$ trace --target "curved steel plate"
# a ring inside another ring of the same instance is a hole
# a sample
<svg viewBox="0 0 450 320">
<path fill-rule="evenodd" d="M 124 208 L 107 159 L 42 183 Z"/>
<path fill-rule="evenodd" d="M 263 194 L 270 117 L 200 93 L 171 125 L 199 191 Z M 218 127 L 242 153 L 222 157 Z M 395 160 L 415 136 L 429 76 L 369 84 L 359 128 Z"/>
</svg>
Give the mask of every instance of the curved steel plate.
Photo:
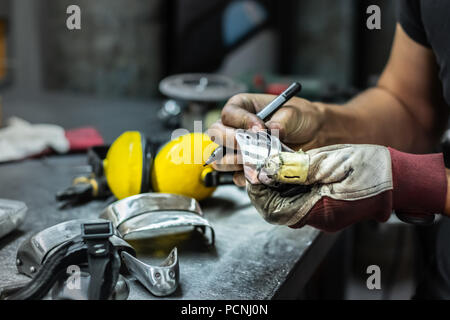
<svg viewBox="0 0 450 320">
<path fill-rule="evenodd" d="M 101 215 L 102 218 L 110 220 L 120 233 L 123 238 L 127 240 L 144 239 L 183 232 L 199 228 L 203 231 L 206 228 L 210 229 L 211 235 L 211 244 L 214 244 L 214 230 L 210 223 L 204 218 L 200 206 L 196 200 L 188 197 L 173 194 L 153 193 L 147 193 L 130 197 L 116 202 L 108 206 Z"/>
<path fill-rule="evenodd" d="M 131 274 L 149 291 L 156 296 L 167 296 L 173 293 L 179 285 L 179 265 L 177 252 L 177 248 L 174 248 L 164 262 L 159 266 L 152 266 L 144 263 L 126 252 L 122 252 L 121 256 Z"/>
</svg>

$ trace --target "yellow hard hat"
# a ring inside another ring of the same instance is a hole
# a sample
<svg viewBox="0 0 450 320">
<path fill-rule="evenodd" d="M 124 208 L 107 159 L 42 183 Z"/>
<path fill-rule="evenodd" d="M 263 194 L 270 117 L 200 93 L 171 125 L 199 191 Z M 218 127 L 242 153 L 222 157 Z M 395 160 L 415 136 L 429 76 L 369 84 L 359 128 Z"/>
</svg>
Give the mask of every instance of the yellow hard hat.
<svg viewBox="0 0 450 320">
<path fill-rule="evenodd" d="M 134 195 L 144 192 L 150 191 L 150 171 L 152 163 L 152 158 L 151 147 L 143 134 L 137 131 L 129 131 L 124 133 L 118 138 L 114 142 L 109 149 L 107 153 L 106 158 L 103 162 L 104 171 L 108 185 L 111 191 L 118 199 L 122 199 Z"/>
<path fill-rule="evenodd" d="M 206 187 L 203 182 L 205 175 L 213 170 L 210 165 L 205 167 L 203 165 L 218 145 L 213 142 L 206 134 L 200 133 L 191 133 L 177 138 L 164 145 L 155 157 L 151 173 L 151 184 L 154 192 L 171 193 L 188 196 L 200 200 L 207 198 L 214 192 L 215 187 Z"/>
</svg>

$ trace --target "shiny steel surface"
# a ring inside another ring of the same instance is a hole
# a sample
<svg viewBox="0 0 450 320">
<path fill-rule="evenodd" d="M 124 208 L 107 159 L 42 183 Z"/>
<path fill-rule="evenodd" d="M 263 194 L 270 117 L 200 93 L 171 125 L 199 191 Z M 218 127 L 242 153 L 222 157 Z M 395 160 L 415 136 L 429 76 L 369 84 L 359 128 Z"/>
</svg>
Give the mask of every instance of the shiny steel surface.
<svg viewBox="0 0 450 320">
<path fill-rule="evenodd" d="M 87 223 L 102 222 L 102 219 L 78 219 L 64 222 L 48 228 L 37 233 L 26 240 L 21 244 L 17 252 L 16 263 L 18 271 L 23 274 L 33 277 L 37 272 L 48 256 L 52 254 L 58 247 L 70 240 L 81 234 L 81 223 Z M 127 251 L 134 253 L 134 249 L 127 243 L 115 235 L 110 239 L 113 244 Z"/>
<path fill-rule="evenodd" d="M 25 203 L 18 201 L 4 199 L 0 199 L 0 238 L 8 234 L 14 230 L 22 224 L 25 219 L 27 211 L 27 207 Z"/>
<path fill-rule="evenodd" d="M 132 240 L 149 238 L 188 231 L 194 229 L 199 229 L 203 231 L 208 228 L 211 234 L 211 243 L 214 244 L 214 230 L 210 223 L 204 218 L 198 202 L 194 199 L 180 195 L 156 193 L 147 193 L 130 197 L 116 202 L 108 206 L 101 215 L 101 218 L 110 220 L 120 233 L 123 238 L 127 240 Z"/>
<path fill-rule="evenodd" d="M 174 248 L 164 262 L 159 266 L 152 266 L 144 263 L 126 252 L 122 252 L 121 256 L 129 271 L 146 289 L 156 296 L 167 296 L 173 293 L 177 289 L 179 282 L 179 265 L 178 261 L 177 248 Z"/>
</svg>

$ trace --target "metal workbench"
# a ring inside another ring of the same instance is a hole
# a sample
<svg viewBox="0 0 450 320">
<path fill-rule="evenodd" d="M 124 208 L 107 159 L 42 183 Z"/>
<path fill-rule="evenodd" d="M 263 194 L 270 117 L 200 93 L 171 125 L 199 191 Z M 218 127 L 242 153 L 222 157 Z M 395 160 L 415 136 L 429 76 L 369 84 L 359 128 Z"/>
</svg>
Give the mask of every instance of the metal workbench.
<svg viewBox="0 0 450 320">
<path fill-rule="evenodd" d="M 297 230 L 271 225 L 265 222 L 251 205 L 245 191 L 234 186 L 223 186 L 218 189 L 211 198 L 201 203 L 205 216 L 213 224 L 216 234 L 216 244 L 214 248 L 207 248 L 206 241 L 201 235 L 194 233 L 190 235 L 162 241 L 147 241 L 133 242 L 139 258 L 146 262 L 153 263 L 161 261 L 174 245 L 178 247 L 180 266 L 180 288 L 169 298 L 186 299 L 249 299 L 296 298 L 337 238 L 333 235 L 327 235 L 309 227 Z M 59 210 L 55 198 L 56 191 L 69 185 L 73 177 L 83 172 L 87 160 L 84 154 L 51 156 L 0 165 L 0 197 L 24 201 L 28 207 L 28 217 L 20 229 L 0 240 L 0 288 L 28 279 L 16 272 L 15 259 L 16 251 L 22 241 L 37 231 L 70 219 L 98 217 L 100 213 L 113 199 L 92 202 L 78 207 Z M 4 116 L 16 115 L 32 122 L 56 123 L 68 128 L 84 125 L 95 125 L 109 143 L 124 130 L 137 129 L 162 139 L 170 137 L 170 133 L 162 129 L 153 115 L 160 103 L 152 102 L 103 101 L 94 99 L 73 97 L 65 95 L 46 95 L 26 100 L 20 97 L 5 95 L 4 100 Z M 155 299 L 131 278 L 130 283 L 131 290 L 129 299 Z"/>
</svg>

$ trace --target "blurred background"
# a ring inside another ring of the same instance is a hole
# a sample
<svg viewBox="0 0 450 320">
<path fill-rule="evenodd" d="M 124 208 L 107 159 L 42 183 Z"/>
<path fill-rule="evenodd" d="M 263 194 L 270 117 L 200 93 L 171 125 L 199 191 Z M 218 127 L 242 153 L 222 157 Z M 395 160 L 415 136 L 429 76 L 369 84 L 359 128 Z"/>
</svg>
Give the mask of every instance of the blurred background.
<svg viewBox="0 0 450 320">
<path fill-rule="evenodd" d="M 235 0 L 38 0 L 1 0 L 0 5 L 0 125 L 13 115 L 34 123 L 54 123 L 66 128 L 89 125 L 95 126 L 107 142 L 111 142 L 123 131 L 133 129 L 140 130 L 156 139 L 167 140 L 173 129 L 181 126 L 191 113 L 204 115 L 211 111 L 210 121 L 214 120 L 225 99 L 192 103 L 159 91 L 160 81 L 168 76 L 187 73 L 212 73 L 224 75 L 243 85 L 247 91 L 277 93 L 293 79 L 302 81 L 305 88 L 301 95 L 309 99 L 341 102 L 374 83 L 381 72 L 388 57 L 395 27 L 395 1 L 367 0 Z M 309 285 L 303 297 L 343 297 L 354 299 L 409 298 L 413 294 L 416 276 L 414 248 L 414 233 L 411 228 L 394 222 L 386 225 L 362 224 L 346 231 L 321 267 L 322 271 Z M 366 267 L 371 264 L 380 265 L 382 272 L 382 291 L 366 289 Z M 379 5 L 382 13 L 381 30 L 367 30 L 366 25 L 366 8 L 373 4 Z M 67 7 L 73 3 L 81 7 L 81 30 L 67 30 Z M 226 84 L 218 81 L 217 85 L 226 88 Z"/>
<path fill-rule="evenodd" d="M 200 1 L 196 0 L 102 0 L 18 1 L 2 0 L 0 6 L 0 56 L 3 62 L 0 71 L 2 85 L 9 79 L 12 85 L 27 88 L 61 91 L 107 97 L 146 98 L 158 96 L 158 82 L 167 75 L 190 72 L 218 72 L 237 77 L 255 74 L 299 75 L 329 82 L 337 86 L 364 88 L 380 72 L 387 58 L 395 24 L 395 5 L 390 1 L 342 0 L 338 1 L 320 0 L 286 0 L 282 2 L 270 0 L 235 1 L 223 0 Z M 369 4 L 378 4 L 382 9 L 382 30 L 369 31 L 364 26 L 367 18 L 366 9 Z M 82 10 L 82 29 L 69 31 L 66 27 L 66 7 L 76 3 Z"/>
</svg>

